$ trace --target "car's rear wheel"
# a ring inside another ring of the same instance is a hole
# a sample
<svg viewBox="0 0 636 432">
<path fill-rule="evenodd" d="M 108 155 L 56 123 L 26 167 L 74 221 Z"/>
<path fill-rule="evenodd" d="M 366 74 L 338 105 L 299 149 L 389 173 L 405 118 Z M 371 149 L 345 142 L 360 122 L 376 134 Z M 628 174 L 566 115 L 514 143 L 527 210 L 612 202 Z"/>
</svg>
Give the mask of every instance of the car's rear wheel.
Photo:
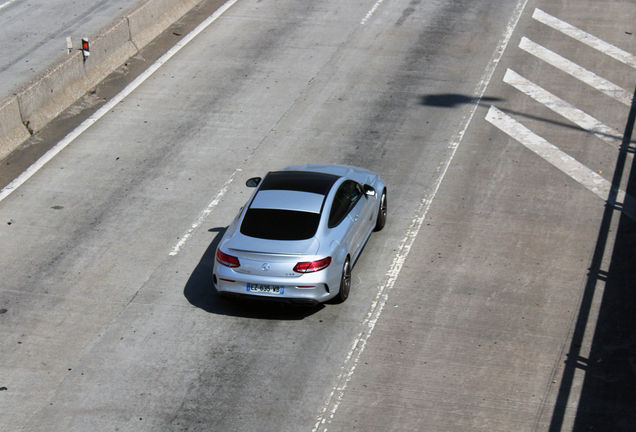
<svg viewBox="0 0 636 432">
<path fill-rule="evenodd" d="M 382 193 L 380 200 L 380 204 L 375 228 L 374 231 L 378 231 L 382 230 L 385 225 L 387 217 L 387 192 L 385 187 Z"/>
<path fill-rule="evenodd" d="M 343 266 L 341 277 L 340 284 L 339 292 L 337 298 L 338 302 L 344 302 L 348 298 L 350 290 L 351 284 L 351 267 L 349 257 L 347 257 Z"/>
</svg>

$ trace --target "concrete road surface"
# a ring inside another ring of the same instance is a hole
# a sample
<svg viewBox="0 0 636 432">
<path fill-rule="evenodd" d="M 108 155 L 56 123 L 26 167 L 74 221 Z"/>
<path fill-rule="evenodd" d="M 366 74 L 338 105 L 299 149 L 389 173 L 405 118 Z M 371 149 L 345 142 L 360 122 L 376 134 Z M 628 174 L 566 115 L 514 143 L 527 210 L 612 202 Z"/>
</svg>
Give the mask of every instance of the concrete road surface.
<svg viewBox="0 0 636 432">
<path fill-rule="evenodd" d="M 63 141 L 55 156 L 0 200 L 0 424 L 5 431 L 464 431 L 468 430 L 513 431 L 634 430 L 635 338 L 634 294 L 633 145 L 635 68 L 634 4 L 614 1 L 469 0 L 237 1 L 120 101 L 111 98 L 175 41 L 171 32 L 90 95 L 90 109 L 72 111 L 33 139 L 32 146 L 2 162 L 3 175 L 13 178 L 45 149 Z M 389 219 L 384 230 L 372 235 L 353 271 L 352 296 L 344 303 L 307 309 L 220 300 L 210 285 L 216 243 L 249 195 L 245 179 L 290 165 L 314 162 L 346 163 L 377 171 L 388 185 Z M 61 138 L 92 113 L 102 116 L 73 140 Z M 206 17 L 188 17 L 181 28 L 189 30 Z"/>
</svg>

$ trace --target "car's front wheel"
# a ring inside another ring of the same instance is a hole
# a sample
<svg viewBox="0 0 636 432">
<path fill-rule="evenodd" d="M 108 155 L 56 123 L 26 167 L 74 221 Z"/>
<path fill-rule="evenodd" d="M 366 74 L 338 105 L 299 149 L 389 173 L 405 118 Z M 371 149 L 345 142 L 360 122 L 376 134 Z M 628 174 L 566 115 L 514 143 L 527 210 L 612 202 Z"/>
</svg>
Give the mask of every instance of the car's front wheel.
<svg viewBox="0 0 636 432">
<path fill-rule="evenodd" d="M 340 284 L 339 292 L 337 298 L 338 302 L 344 302 L 348 298 L 350 290 L 351 284 L 351 267 L 349 257 L 347 257 L 343 266 L 341 277 Z"/>
<path fill-rule="evenodd" d="M 374 231 L 378 231 L 382 230 L 385 225 L 387 217 L 387 192 L 385 187 L 382 193 L 380 200 L 380 204 L 377 217 L 376 224 Z"/>
</svg>

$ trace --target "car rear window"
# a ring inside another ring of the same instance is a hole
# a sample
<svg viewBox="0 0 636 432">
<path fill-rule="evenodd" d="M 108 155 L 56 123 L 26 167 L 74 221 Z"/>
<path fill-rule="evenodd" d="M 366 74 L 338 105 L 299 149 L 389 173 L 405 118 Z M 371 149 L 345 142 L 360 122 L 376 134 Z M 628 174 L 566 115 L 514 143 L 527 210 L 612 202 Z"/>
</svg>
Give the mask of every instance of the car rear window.
<svg viewBox="0 0 636 432">
<path fill-rule="evenodd" d="M 273 209 L 259 209 L 249 208 L 246 213 L 239 231 L 244 235 L 257 238 L 272 240 L 303 240 L 311 238 L 315 235 L 320 219 L 320 214 L 307 212 Z"/>
</svg>

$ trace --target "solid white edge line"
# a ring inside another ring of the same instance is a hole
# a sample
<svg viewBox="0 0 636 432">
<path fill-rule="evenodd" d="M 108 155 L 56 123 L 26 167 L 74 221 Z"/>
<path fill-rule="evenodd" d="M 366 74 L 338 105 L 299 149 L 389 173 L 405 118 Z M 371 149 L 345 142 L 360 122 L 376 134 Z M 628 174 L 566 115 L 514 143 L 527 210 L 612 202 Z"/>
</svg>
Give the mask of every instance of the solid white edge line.
<svg viewBox="0 0 636 432">
<path fill-rule="evenodd" d="M 613 58 L 636 69 L 636 56 L 613 45 L 606 42 L 601 39 L 586 32 L 545 12 L 540 9 L 536 8 L 533 14 L 532 18 L 552 28 Z"/>
<path fill-rule="evenodd" d="M 20 175 L 6 186 L 0 192 L 0 202 L 8 196 L 30 178 L 49 161 L 65 148 L 76 138 L 131 93 L 138 87 L 166 62 L 225 12 L 230 7 L 238 0 L 229 0 L 198 26 L 181 40 L 127 86 L 119 93 L 71 132 Z"/>
<path fill-rule="evenodd" d="M 433 185 L 432 193 L 421 201 L 416 211 L 409 227 L 400 243 L 389 268 L 367 315 L 362 323 L 362 330 L 355 339 L 344 361 L 334 387 L 322 408 L 312 432 L 317 432 L 322 428 L 323 432 L 327 432 L 326 424 L 333 418 L 343 398 L 346 387 L 352 377 L 358 362 L 386 303 L 389 293 L 397 279 L 419 232 L 428 211 L 437 193 L 460 144 L 479 104 L 477 100 L 463 119 L 449 146 L 450 155 L 438 168 L 442 172 Z M 528 0 L 519 0 L 512 15 L 502 39 L 492 56 L 491 61 L 475 91 L 481 100 L 522 14 Z"/>
</svg>

